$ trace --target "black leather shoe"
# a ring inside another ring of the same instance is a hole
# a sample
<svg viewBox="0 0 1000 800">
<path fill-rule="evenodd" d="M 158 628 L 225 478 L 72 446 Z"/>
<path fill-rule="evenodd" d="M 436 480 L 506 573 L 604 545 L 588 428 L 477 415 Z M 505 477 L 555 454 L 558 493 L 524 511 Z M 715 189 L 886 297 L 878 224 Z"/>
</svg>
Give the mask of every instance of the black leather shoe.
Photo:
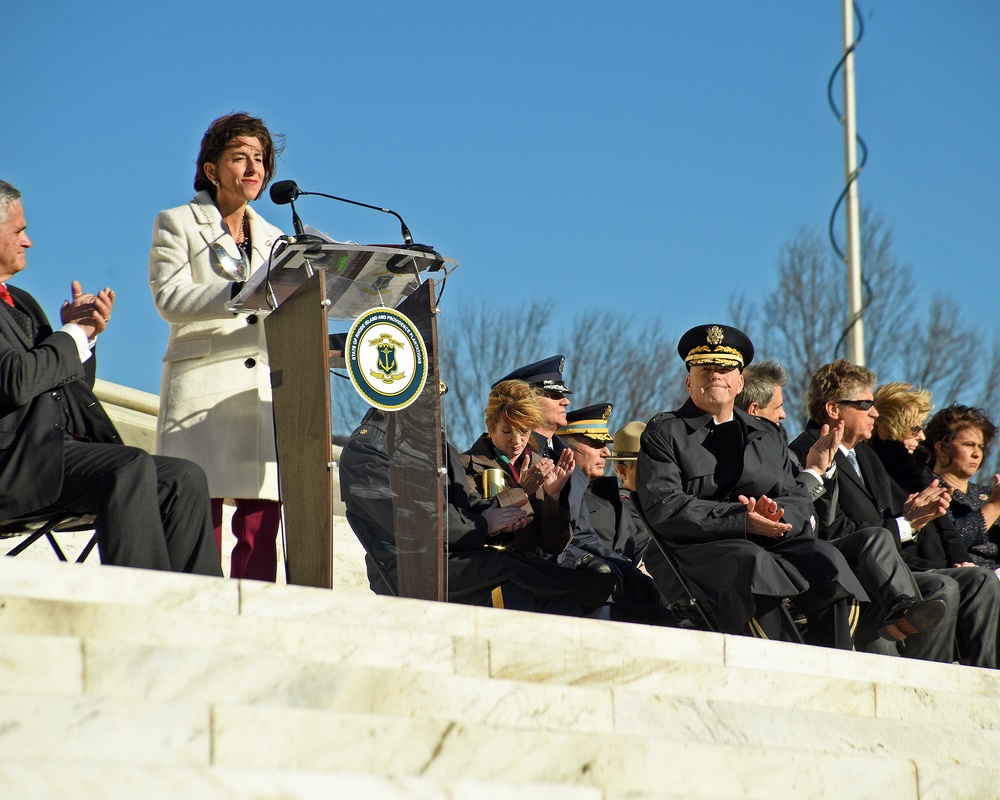
<svg viewBox="0 0 1000 800">
<path fill-rule="evenodd" d="M 910 635 L 918 634 L 930 630 L 940 622 L 946 612 L 946 604 L 942 599 L 920 600 L 913 598 L 904 598 L 894 606 L 879 628 L 879 634 L 881 638 L 893 641 L 902 641 Z"/>
<path fill-rule="evenodd" d="M 576 568 L 598 573 L 610 575 L 614 577 L 614 587 L 612 591 L 612 597 L 617 598 L 621 596 L 624 586 L 624 580 L 621 571 L 613 564 L 601 558 L 590 553 L 586 553 L 578 560 Z"/>
</svg>

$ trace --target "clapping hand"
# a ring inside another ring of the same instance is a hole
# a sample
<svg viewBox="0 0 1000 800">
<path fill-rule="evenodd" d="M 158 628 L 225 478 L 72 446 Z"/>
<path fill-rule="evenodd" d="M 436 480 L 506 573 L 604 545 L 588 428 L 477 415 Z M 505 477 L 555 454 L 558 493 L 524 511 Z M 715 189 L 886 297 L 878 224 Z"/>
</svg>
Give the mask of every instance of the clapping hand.
<svg viewBox="0 0 1000 800">
<path fill-rule="evenodd" d="M 495 499 L 493 504 L 481 514 L 487 522 L 487 534 L 492 536 L 502 532 L 514 531 L 524 527 L 530 522 L 530 515 L 519 505 L 500 507 Z M 522 505 L 527 503 L 526 499 Z"/>
<path fill-rule="evenodd" d="M 531 464 L 531 451 L 526 450 L 521 459 L 521 463 L 518 469 L 520 478 L 519 482 L 521 487 L 529 497 L 539 490 L 544 484 L 554 467 L 553 462 L 549 459 L 540 459 L 536 464 Z"/>
<path fill-rule="evenodd" d="M 777 502 L 763 495 L 757 499 L 740 495 L 738 499 L 747 507 L 746 532 L 771 538 L 780 538 L 792 528 L 791 524 L 780 522 L 785 511 L 779 507 Z"/>
<path fill-rule="evenodd" d="M 90 340 L 105 330 L 110 317 L 115 298 L 115 292 L 109 288 L 102 289 L 97 295 L 82 292 L 82 287 L 79 281 L 74 280 L 71 284 L 71 290 L 72 300 L 65 300 L 60 310 L 60 317 L 63 324 L 74 323 L 81 327 Z"/>
<path fill-rule="evenodd" d="M 835 456 L 839 448 L 845 424 L 843 420 L 839 420 L 835 425 L 824 424 L 819 438 L 808 451 L 805 461 L 806 468 L 813 469 L 822 474 L 827 472 L 834 461 Z"/>
<path fill-rule="evenodd" d="M 952 490 L 948 487 L 940 485 L 939 480 L 935 479 L 922 491 L 909 496 L 904 506 L 904 517 L 910 524 L 914 531 L 918 531 L 935 519 L 944 515 L 950 506 Z"/>
<path fill-rule="evenodd" d="M 543 483 L 545 493 L 551 497 L 557 498 L 576 467 L 572 449 L 567 447 L 561 452 L 558 462 L 555 463 L 544 484 Z"/>
</svg>

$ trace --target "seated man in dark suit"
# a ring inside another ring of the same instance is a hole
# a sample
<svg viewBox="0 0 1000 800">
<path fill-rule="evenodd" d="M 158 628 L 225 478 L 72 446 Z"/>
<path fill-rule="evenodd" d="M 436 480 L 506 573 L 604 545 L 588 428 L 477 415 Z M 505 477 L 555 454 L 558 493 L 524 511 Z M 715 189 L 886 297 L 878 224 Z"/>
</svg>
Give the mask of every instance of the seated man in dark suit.
<svg viewBox="0 0 1000 800">
<path fill-rule="evenodd" d="M 812 507 L 806 490 L 797 481 L 784 442 L 775 427 L 734 408 L 734 399 L 743 387 L 742 369 L 753 360 L 753 344 L 743 332 L 729 326 L 703 325 L 690 329 L 681 339 L 677 348 L 689 371 L 685 383 L 690 399 L 678 411 L 654 415 L 643 432 L 637 466 L 636 485 L 641 509 L 654 535 L 670 548 L 689 582 L 713 612 L 723 632 L 749 632 L 770 638 L 782 634 L 781 598 L 792 597 L 808 619 L 807 642 L 851 650 L 859 603 L 869 598 L 838 550 L 814 538 L 811 521 Z"/>
<path fill-rule="evenodd" d="M 108 288 L 95 295 L 84 294 L 78 282 L 73 282 L 73 299 L 62 306 L 62 329 L 54 332 L 38 304 L 28 293 L 4 284 L 26 266 L 26 250 L 31 247 L 19 191 L 0 180 L 0 497 L 0 517 L 9 518 L 59 511 L 97 515 L 95 524 L 101 561 L 106 564 L 222 576 L 220 558 L 214 542 L 206 477 L 201 469 L 189 461 L 151 456 L 141 449 L 125 446 L 91 389 L 95 374 L 92 342 L 109 320 L 115 294 Z"/>
<path fill-rule="evenodd" d="M 835 455 L 838 494 L 817 499 L 822 537 L 833 540 L 862 528 L 876 526 L 889 530 L 898 546 L 915 538 L 925 526 L 946 513 L 951 494 L 936 481 L 907 498 L 893 492 L 892 481 L 877 455 L 864 443 L 871 438 L 878 412 L 874 407 L 875 374 L 866 368 L 842 360 L 820 367 L 810 380 L 808 395 L 810 422 L 805 430 L 790 447 L 801 455 L 816 441 L 821 425 L 843 422 L 844 430 L 839 452 Z M 940 598 L 946 605 L 944 619 L 931 631 L 908 638 L 902 647 L 903 656 L 943 662 L 953 662 L 955 634 L 964 653 L 977 652 L 982 656 L 977 666 L 996 666 L 997 597 L 981 591 L 985 575 L 971 569 L 925 569 L 912 572 L 924 599 Z M 833 510 L 823 507 L 835 502 Z"/>
<path fill-rule="evenodd" d="M 945 612 L 944 602 L 939 599 L 923 600 L 916 582 L 900 554 L 894 536 L 882 527 L 864 527 L 829 540 L 845 557 L 873 601 L 862 617 L 855 639 L 856 649 L 898 656 L 894 642 L 929 630 L 939 623 Z M 835 455 L 839 447 L 844 427 L 843 420 L 823 426 L 818 437 L 804 454 L 804 468 L 795 451 L 790 452 L 799 482 L 806 486 L 814 503 L 829 492 L 830 496 L 822 506 L 829 515 L 831 507 L 835 508 L 839 490 L 834 478 L 836 471 Z M 752 415 L 775 424 L 786 441 L 782 392 L 787 376 L 783 367 L 773 360 L 748 366 L 744 371 L 744 387 L 736 399 L 736 406 Z M 827 525 L 817 525 L 820 531 L 826 531 Z M 889 641 L 879 643 L 878 636 Z"/>
</svg>

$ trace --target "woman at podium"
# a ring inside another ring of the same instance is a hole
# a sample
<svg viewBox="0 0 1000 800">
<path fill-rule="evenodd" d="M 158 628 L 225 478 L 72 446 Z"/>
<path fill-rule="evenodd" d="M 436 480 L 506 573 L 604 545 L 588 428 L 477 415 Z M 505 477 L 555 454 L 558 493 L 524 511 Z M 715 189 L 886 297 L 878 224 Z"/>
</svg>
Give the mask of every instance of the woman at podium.
<svg viewBox="0 0 1000 800">
<path fill-rule="evenodd" d="M 161 381 L 160 408 L 157 423 L 157 453 L 195 460 L 208 475 L 216 540 L 221 552 L 223 498 L 233 498 L 236 507 L 231 526 L 237 541 L 232 553 L 230 576 L 272 581 L 276 578 L 276 538 L 280 517 L 268 358 L 263 327 L 257 315 L 235 316 L 224 307 L 249 275 L 264 263 L 281 231 L 264 220 L 248 204 L 259 197 L 275 173 L 275 155 L 281 150 L 261 119 L 239 112 L 215 119 L 204 134 L 196 164 L 195 197 L 187 204 L 161 212 L 155 220 L 149 262 L 149 279 L 155 306 L 170 328 Z"/>
</svg>

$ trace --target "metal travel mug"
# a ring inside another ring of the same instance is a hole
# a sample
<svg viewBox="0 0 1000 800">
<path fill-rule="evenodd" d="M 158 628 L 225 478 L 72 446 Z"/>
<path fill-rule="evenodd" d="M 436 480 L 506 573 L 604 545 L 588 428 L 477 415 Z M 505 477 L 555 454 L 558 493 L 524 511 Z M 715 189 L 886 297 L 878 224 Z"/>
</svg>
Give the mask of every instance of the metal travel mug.
<svg viewBox="0 0 1000 800">
<path fill-rule="evenodd" d="M 484 470 L 482 477 L 482 488 L 484 498 L 491 499 L 505 488 L 505 476 L 503 470 L 494 468 Z"/>
</svg>

